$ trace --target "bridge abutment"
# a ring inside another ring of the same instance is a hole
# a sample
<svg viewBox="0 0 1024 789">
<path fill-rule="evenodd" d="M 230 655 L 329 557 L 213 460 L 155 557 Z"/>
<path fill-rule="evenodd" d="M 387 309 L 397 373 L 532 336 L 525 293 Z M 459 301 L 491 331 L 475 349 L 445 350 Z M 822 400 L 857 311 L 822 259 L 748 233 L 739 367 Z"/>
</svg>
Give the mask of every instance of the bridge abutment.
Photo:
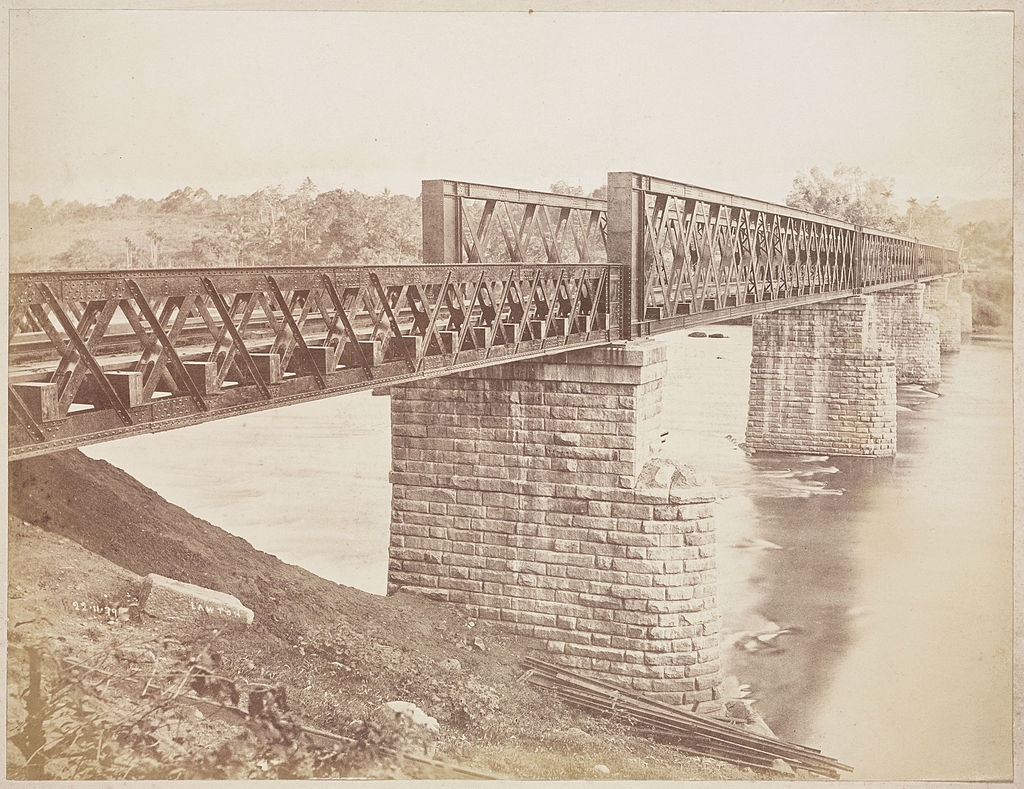
<svg viewBox="0 0 1024 789">
<path fill-rule="evenodd" d="M 749 404 L 746 443 L 751 449 L 765 451 L 822 453 L 859 456 L 894 456 L 896 449 L 896 370 L 894 353 L 879 336 L 879 322 L 872 296 L 863 295 L 760 314 L 754 317 Z"/>
<path fill-rule="evenodd" d="M 565 664 L 601 673 L 669 703 L 716 707 L 720 677 L 714 491 L 689 468 L 656 456 L 661 444 L 662 381 L 667 365 L 665 345 L 650 340 L 590 349 L 394 387 L 392 391 L 393 481 L 389 589 L 407 588 L 464 606 L 479 618 L 501 621 L 517 632 L 536 637 Z"/>
</svg>

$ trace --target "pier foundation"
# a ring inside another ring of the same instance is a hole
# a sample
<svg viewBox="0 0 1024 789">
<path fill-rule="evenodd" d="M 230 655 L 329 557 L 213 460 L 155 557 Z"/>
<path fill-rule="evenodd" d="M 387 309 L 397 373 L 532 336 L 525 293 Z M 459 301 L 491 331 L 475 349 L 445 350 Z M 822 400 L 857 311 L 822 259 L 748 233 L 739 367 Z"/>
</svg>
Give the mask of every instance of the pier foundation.
<svg viewBox="0 0 1024 789">
<path fill-rule="evenodd" d="M 958 352 L 961 347 L 962 330 L 961 311 L 962 277 L 958 276 L 929 281 L 926 285 L 925 307 L 935 313 L 940 321 L 940 349 L 942 353 Z"/>
<path fill-rule="evenodd" d="M 971 294 L 961 290 L 960 302 L 961 337 L 968 336 L 973 333 L 973 303 Z"/>
</svg>

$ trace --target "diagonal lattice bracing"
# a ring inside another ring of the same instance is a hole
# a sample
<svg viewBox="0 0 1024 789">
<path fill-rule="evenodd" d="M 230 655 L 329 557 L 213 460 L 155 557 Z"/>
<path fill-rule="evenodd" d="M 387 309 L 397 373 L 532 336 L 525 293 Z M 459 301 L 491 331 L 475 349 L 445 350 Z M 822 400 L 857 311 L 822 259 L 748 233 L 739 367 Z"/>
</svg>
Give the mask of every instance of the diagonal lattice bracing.
<svg viewBox="0 0 1024 789">
<path fill-rule="evenodd" d="M 861 284 L 865 287 L 888 284 L 903 281 L 912 281 L 916 275 L 916 266 L 918 255 L 917 244 L 912 240 L 876 231 L 865 231 L 862 238 L 861 261 Z"/>
<path fill-rule="evenodd" d="M 891 287 L 925 277 L 951 274 L 957 270 L 956 252 L 918 244 L 916 240 L 869 229 L 795 209 L 635 173 L 609 173 L 608 261 L 627 270 L 636 299 L 629 307 L 629 326 L 622 331 L 626 336 L 639 336 L 807 302 L 847 296 L 863 288 Z"/>
<path fill-rule="evenodd" d="M 9 457 L 20 457 L 138 432 L 168 429 L 209 419 L 665 331 L 958 272 L 958 252 L 784 207 L 633 173 L 610 173 L 607 201 L 450 181 L 423 182 L 424 266 L 137 271 L 13 275 L 9 284 Z"/>
<path fill-rule="evenodd" d="M 424 245 L 423 258 L 427 264 L 497 264 L 531 262 L 555 264 L 587 263 L 601 265 L 606 262 L 605 242 L 607 218 L 605 200 L 570 196 L 445 180 L 423 182 Z"/>
<path fill-rule="evenodd" d="M 90 274 L 47 273 L 12 276 L 9 355 L 9 456 L 19 457 L 133 433 L 165 429 L 232 414 L 578 347 L 603 344 L 618 338 L 610 294 L 619 292 L 618 278 L 603 265 L 544 264 L 317 269 L 128 271 Z M 562 240 L 573 236 L 565 224 Z"/>
</svg>

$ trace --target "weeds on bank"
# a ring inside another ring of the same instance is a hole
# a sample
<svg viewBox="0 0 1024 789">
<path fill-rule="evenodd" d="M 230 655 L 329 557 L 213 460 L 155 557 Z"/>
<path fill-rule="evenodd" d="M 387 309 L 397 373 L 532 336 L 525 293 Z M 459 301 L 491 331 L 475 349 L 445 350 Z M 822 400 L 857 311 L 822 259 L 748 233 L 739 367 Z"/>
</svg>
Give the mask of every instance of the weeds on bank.
<svg viewBox="0 0 1024 789">
<path fill-rule="evenodd" d="M 420 746 L 414 732 L 394 720 L 353 720 L 340 733 L 324 732 L 304 727 L 290 714 L 284 686 L 252 683 L 222 675 L 222 658 L 215 648 L 216 633 L 186 645 L 173 638 L 126 641 L 77 658 L 34 644 L 12 648 L 9 654 L 9 741 L 18 751 L 8 763 L 8 778 L 36 780 L 175 778 L 296 778 L 395 775 L 403 768 L 403 752 Z"/>
</svg>

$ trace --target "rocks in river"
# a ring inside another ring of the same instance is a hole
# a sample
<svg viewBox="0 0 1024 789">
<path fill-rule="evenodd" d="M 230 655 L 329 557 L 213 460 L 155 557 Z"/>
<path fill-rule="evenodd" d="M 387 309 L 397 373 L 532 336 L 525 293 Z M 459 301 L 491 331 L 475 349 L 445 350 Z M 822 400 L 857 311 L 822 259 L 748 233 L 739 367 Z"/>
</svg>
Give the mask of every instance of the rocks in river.
<svg viewBox="0 0 1024 789">
<path fill-rule="evenodd" d="M 769 621 L 766 626 L 758 631 L 739 633 L 732 639 L 733 647 L 749 652 L 781 653 L 786 650 L 778 643 L 779 636 L 794 635 L 802 633 L 804 628 L 794 625 L 783 627 Z"/>
<path fill-rule="evenodd" d="M 687 334 L 687 336 L 693 338 L 712 338 L 719 339 L 728 337 L 723 333 L 717 332 L 708 334 L 708 333 L 701 331 L 694 331 Z"/>
<path fill-rule="evenodd" d="M 764 539 L 751 537 L 744 537 L 731 544 L 730 547 L 744 549 L 771 550 L 781 550 L 782 546 Z"/>
</svg>

